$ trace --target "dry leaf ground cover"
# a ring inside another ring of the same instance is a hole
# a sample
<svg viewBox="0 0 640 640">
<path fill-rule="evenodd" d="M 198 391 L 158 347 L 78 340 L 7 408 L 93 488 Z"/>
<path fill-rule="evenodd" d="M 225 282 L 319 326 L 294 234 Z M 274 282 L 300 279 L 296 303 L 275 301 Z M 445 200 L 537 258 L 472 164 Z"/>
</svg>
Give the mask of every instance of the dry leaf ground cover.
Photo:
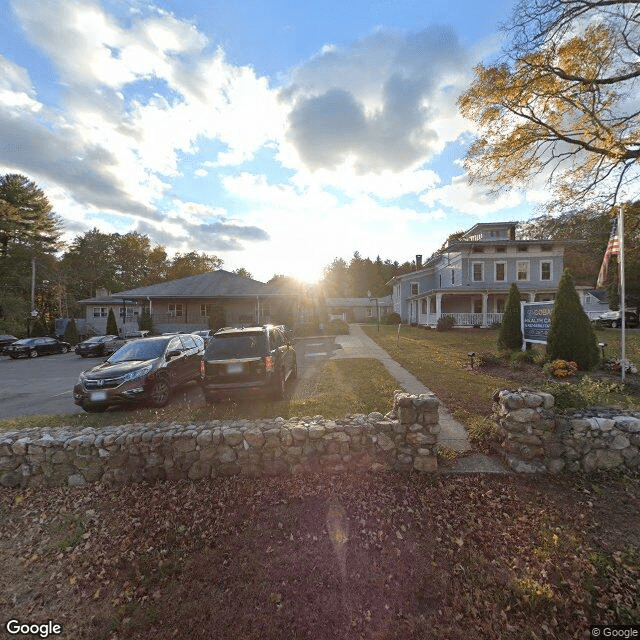
<svg viewBox="0 0 640 640">
<path fill-rule="evenodd" d="M 640 480 L 625 477 L 555 478 L 343 474 L 268 478 L 222 477 L 199 483 L 182 482 L 108 488 L 99 484 L 81 489 L 65 488 L 0 492 L 0 619 L 39 623 L 50 619 L 63 625 L 63 638 L 143 638 L 281 640 L 469 638 L 506 639 L 587 638 L 589 623 L 640 623 L 640 579 L 639 566 Z"/>
</svg>

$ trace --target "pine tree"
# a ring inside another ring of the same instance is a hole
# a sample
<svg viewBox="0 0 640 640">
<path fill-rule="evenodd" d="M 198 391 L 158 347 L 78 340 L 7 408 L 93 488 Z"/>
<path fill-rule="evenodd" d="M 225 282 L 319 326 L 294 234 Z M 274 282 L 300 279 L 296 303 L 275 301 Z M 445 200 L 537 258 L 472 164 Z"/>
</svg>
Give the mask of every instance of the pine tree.
<svg viewBox="0 0 640 640">
<path fill-rule="evenodd" d="M 114 312 L 112 307 L 111 309 L 110 307 L 107 320 L 106 331 L 108 335 L 119 335 L 118 328 Z"/>
<path fill-rule="evenodd" d="M 520 305 L 521 299 L 521 295 L 517 286 L 514 282 L 511 286 L 503 315 L 503 319 L 498 336 L 497 343 L 500 348 L 509 349 L 520 349 L 522 345 L 521 316 L 521 309 Z"/>
<path fill-rule="evenodd" d="M 559 283 L 558 290 L 551 318 L 551 325 L 547 338 L 546 354 L 551 359 L 562 359 L 576 362 L 581 370 L 587 370 L 592 368 L 599 362 L 599 354 L 597 340 L 592 326 L 581 304 L 570 272 L 566 268 Z"/>
<path fill-rule="evenodd" d="M 75 319 L 71 318 L 67 324 L 64 334 L 64 340 L 68 342 L 72 345 L 76 345 L 78 342 L 78 336 L 76 324 Z"/>
</svg>

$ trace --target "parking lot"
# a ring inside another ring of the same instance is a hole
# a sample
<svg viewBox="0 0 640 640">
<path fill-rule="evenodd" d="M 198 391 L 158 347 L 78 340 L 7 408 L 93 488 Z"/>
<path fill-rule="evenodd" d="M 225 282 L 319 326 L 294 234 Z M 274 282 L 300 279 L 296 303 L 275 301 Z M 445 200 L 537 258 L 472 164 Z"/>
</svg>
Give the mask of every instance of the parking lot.
<svg viewBox="0 0 640 640">
<path fill-rule="evenodd" d="M 73 402 L 72 389 L 81 371 L 88 369 L 99 364 L 103 358 L 81 358 L 73 352 L 71 353 L 13 360 L 7 356 L 0 356 L 0 419 L 31 415 L 59 415 L 84 413 L 82 409 Z M 287 390 L 291 396 L 308 391 L 322 362 L 332 356 L 335 346 L 333 337 L 295 339 L 298 362 L 298 381 Z M 175 391 L 170 404 L 187 403 L 194 405 L 204 404 L 205 400 L 197 382 L 191 382 Z"/>
</svg>

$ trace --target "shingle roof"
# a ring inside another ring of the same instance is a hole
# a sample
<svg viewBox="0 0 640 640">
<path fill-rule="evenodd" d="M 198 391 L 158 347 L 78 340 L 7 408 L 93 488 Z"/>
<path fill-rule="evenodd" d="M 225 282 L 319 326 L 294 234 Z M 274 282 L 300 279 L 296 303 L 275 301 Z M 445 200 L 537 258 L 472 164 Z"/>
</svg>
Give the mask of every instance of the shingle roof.
<svg viewBox="0 0 640 640">
<path fill-rule="evenodd" d="M 326 302 L 328 307 L 343 307 L 347 308 L 352 307 L 368 307 L 375 303 L 375 298 L 370 299 L 366 296 L 361 298 L 327 298 Z M 391 294 L 387 296 L 378 298 L 378 306 L 392 305 L 392 301 Z"/>
<path fill-rule="evenodd" d="M 161 283 L 111 294 L 111 299 L 155 297 L 153 298 L 210 298 L 223 297 L 230 298 L 264 296 L 276 295 L 270 287 L 264 283 L 223 270 L 219 270 Z M 98 299 L 87 299 L 79 301 L 85 303 L 94 302 Z"/>
</svg>

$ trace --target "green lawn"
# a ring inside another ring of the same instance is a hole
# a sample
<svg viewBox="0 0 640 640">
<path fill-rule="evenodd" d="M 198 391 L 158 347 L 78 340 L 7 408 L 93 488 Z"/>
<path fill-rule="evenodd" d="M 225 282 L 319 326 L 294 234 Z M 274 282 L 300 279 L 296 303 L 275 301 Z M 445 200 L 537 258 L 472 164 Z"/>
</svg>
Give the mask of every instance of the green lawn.
<svg viewBox="0 0 640 640">
<path fill-rule="evenodd" d="M 486 418 L 491 412 L 493 390 L 500 388 L 511 388 L 519 386 L 539 386 L 539 381 L 519 382 L 489 371 L 468 370 L 469 352 L 486 352 L 499 353 L 496 343 L 498 330 L 476 329 L 457 329 L 441 332 L 412 327 L 401 327 L 399 341 L 396 326 L 381 326 L 379 334 L 375 327 L 363 327 L 364 331 L 390 354 L 396 360 L 417 377 L 440 398 L 454 415 L 468 424 L 475 419 Z M 599 342 L 606 342 L 605 358 L 619 357 L 620 330 L 606 329 L 597 331 L 596 335 Z M 628 332 L 626 356 L 640 368 L 640 332 Z M 536 345 L 533 350 L 543 352 L 544 345 Z"/>
<path fill-rule="evenodd" d="M 201 422 L 216 419 L 244 418 L 248 419 L 321 415 L 333 419 L 342 418 L 348 414 L 378 412 L 385 413 L 391 409 L 393 392 L 398 385 L 379 361 L 366 359 L 346 359 L 325 362 L 314 391 L 309 398 L 278 401 L 255 399 L 219 405 L 169 405 L 162 409 L 135 409 L 112 411 L 100 414 L 81 414 L 54 416 L 29 416 L 0 420 L 0 429 L 67 426 L 87 427 L 156 421 Z"/>
</svg>

